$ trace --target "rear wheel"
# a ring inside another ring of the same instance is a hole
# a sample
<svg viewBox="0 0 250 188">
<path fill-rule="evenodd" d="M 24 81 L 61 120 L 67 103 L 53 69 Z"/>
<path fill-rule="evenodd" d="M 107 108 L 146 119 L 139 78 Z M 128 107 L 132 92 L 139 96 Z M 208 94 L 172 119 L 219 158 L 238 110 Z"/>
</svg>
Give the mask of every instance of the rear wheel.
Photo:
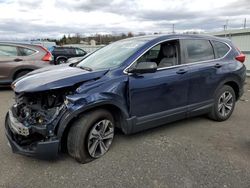
<svg viewBox="0 0 250 188">
<path fill-rule="evenodd" d="M 104 110 L 97 110 L 85 114 L 73 124 L 69 132 L 67 140 L 67 144 L 69 155 L 76 159 L 78 162 L 85 163 L 92 161 L 94 159 L 99 158 L 107 152 L 111 146 L 113 140 L 114 134 L 114 121 L 112 115 L 108 111 Z"/>
<path fill-rule="evenodd" d="M 58 64 L 62 64 L 66 63 L 67 59 L 63 58 L 59 58 L 56 63 Z"/>
<path fill-rule="evenodd" d="M 234 109 L 236 100 L 235 93 L 232 87 L 228 86 L 229 85 L 225 85 L 220 89 L 219 89 L 217 93 L 216 93 L 214 106 L 213 107 L 209 115 L 210 118 L 217 121 L 223 121 L 228 119 L 231 115 Z"/>
<path fill-rule="evenodd" d="M 27 71 L 29 70 L 25 71 L 22 71 L 16 74 L 14 78 L 14 80 L 15 80 L 25 75 L 30 72 L 32 71 Z"/>
</svg>

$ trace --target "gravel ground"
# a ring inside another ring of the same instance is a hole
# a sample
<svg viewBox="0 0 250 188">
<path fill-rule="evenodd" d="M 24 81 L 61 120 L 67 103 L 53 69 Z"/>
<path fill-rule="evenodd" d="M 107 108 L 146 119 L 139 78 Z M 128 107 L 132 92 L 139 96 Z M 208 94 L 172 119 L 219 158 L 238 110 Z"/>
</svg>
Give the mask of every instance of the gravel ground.
<svg viewBox="0 0 250 188">
<path fill-rule="evenodd" d="M 7 140 L 4 134 L 4 128 L 0 129 L 0 187 L 16 188 L 39 187 L 109 187 L 127 187 L 167 187 L 171 188 L 176 187 L 186 188 L 197 187 L 217 187 L 250 188 L 250 182 L 250 79 L 248 79 L 248 85 L 246 85 L 245 94 L 237 104 L 234 112 L 230 119 L 224 122 L 215 122 L 210 120 L 205 117 L 198 117 L 180 121 L 147 131 L 128 136 L 118 133 L 110 150 L 104 157 L 87 164 L 80 164 L 65 154 L 60 156 L 57 161 L 45 161 L 19 155 L 13 154 L 7 144 Z M 0 124 L 4 126 L 4 118 L 7 111 L 12 102 L 13 94 L 11 90 L 5 89 L 0 89 Z"/>
</svg>

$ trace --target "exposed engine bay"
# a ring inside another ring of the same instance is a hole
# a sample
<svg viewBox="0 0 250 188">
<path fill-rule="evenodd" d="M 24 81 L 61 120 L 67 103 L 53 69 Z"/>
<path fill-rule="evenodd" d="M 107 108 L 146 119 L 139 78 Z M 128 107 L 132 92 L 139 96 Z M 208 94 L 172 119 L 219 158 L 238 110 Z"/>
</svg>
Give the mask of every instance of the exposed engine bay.
<svg viewBox="0 0 250 188">
<path fill-rule="evenodd" d="M 69 89 L 59 89 L 61 90 L 49 91 L 42 92 L 36 93 L 22 93 L 20 94 L 16 93 L 16 98 L 15 96 L 16 103 L 13 107 L 13 110 L 15 115 L 19 122 L 25 125 L 25 126 L 40 125 L 45 125 L 49 124 L 55 120 L 58 116 L 58 115 L 63 109 L 65 107 L 64 102 L 66 95 L 68 95 L 72 93 Z"/>
</svg>

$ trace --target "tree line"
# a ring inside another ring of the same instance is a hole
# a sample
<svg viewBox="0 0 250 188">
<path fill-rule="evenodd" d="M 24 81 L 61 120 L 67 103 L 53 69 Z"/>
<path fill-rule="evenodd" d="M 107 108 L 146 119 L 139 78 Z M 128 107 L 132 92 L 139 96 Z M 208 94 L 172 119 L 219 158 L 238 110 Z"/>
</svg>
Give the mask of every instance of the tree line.
<svg viewBox="0 0 250 188">
<path fill-rule="evenodd" d="M 75 44 L 86 43 L 90 44 L 90 41 L 93 40 L 95 41 L 97 45 L 106 45 L 119 40 L 129 38 L 135 36 L 132 32 L 128 32 L 127 34 L 123 33 L 119 35 L 106 34 L 102 35 L 103 34 L 98 34 L 91 36 L 83 36 L 77 33 L 78 34 L 71 35 L 67 35 L 69 36 L 63 35 L 63 37 L 61 39 L 57 40 L 52 40 L 57 43 L 57 45 L 71 44 Z M 146 35 L 143 33 L 139 34 L 142 35 Z"/>
<path fill-rule="evenodd" d="M 93 40 L 95 41 L 96 45 L 106 45 L 119 40 L 128 38 L 136 36 L 143 36 L 147 34 L 143 32 L 136 34 L 136 35 L 131 32 L 127 32 L 129 33 L 122 33 L 118 35 L 106 34 L 97 34 L 89 36 L 85 36 L 78 33 L 69 35 L 63 35 L 63 37 L 59 39 L 42 39 L 46 41 L 51 41 L 56 42 L 57 45 L 74 44 L 78 44 L 83 43 L 90 44 L 90 41 Z M 187 32 L 183 32 L 183 34 L 198 34 L 201 32 L 191 31 L 185 31 Z M 161 32 L 154 32 L 156 33 L 151 33 L 154 34 L 161 34 Z"/>
</svg>

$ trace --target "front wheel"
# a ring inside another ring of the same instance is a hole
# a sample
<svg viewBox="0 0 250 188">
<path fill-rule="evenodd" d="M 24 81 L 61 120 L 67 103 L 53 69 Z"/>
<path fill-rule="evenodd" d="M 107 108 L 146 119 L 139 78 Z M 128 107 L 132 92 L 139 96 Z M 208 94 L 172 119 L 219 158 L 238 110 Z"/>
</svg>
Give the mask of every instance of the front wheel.
<svg viewBox="0 0 250 188">
<path fill-rule="evenodd" d="M 210 118 L 217 121 L 224 121 L 228 119 L 231 115 L 234 109 L 236 100 L 235 93 L 232 87 L 228 86 L 229 85 L 224 85 L 223 87 L 218 90 L 215 97 L 215 101 L 211 111 L 209 115 Z"/>
<path fill-rule="evenodd" d="M 102 110 L 98 110 L 86 113 L 73 124 L 69 132 L 67 140 L 67 146 L 70 157 L 71 156 L 81 163 L 86 163 L 91 161 L 102 156 L 108 151 L 111 146 L 113 140 L 114 134 L 114 121 L 112 115 L 108 111 L 100 109 Z"/>
</svg>

